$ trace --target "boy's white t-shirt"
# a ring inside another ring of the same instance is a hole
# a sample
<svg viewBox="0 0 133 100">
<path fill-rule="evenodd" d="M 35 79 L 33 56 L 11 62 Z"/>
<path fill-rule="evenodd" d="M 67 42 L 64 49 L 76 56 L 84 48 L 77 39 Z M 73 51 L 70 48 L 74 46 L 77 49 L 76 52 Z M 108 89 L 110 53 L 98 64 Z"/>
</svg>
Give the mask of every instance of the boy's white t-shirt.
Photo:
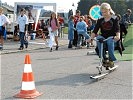
<svg viewBox="0 0 133 100">
<path fill-rule="evenodd" d="M 24 32 L 25 30 L 25 25 L 28 24 L 28 19 L 26 15 L 20 16 L 22 15 L 19 15 L 17 21 L 18 26 L 19 24 L 19 28 L 20 32 Z"/>
<path fill-rule="evenodd" d="M 0 26 L 2 26 L 6 23 L 10 23 L 9 19 L 3 14 L 1 15 L 0 16 Z"/>
</svg>

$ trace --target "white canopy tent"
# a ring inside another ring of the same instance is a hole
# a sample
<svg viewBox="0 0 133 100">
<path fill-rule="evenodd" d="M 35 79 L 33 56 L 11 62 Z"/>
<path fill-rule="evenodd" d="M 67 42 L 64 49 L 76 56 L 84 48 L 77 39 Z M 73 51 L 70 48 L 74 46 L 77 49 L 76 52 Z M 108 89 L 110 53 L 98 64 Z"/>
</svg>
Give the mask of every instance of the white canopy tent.
<svg viewBox="0 0 133 100">
<path fill-rule="evenodd" d="M 30 20 L 29 18 L 29 23 L 34 23 L 35 21 L 35 29 L 33 30 L 36 30 L 37 25 L 40 15 L 42 9 L 46 10 L 47 11 L 52 11 L 57 13 L 56 8 L 56 3 L 33 3 L 27 2 L 29 3 L 23 2 L 15 2 L 14 11 L 14 16 L 13 21 L 14 19 L 13 23 L 14 21 L 13 28 L 14 30 L 15 23 L 19 14 L 20 10 L 20 9 L 25 8 L 26 9 L 26 13 L 27 17 L 28 15 L 29 10 L 31 12 L 33 17 L 34 17 L 34 20 Z M 42 16 L 40 17 L 44 17 L 46 16 Z"/>
</svg>

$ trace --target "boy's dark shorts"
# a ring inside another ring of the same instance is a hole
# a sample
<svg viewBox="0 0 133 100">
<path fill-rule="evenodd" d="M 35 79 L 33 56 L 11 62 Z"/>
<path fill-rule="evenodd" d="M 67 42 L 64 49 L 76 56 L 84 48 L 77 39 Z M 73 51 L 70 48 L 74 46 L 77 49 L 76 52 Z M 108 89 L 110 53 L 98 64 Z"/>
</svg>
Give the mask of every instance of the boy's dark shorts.
<svg viewBox="0 0 133 100">
<path fill-rule="evenodd" d="M 0 26 L 0 36 L 4 36 L 5 28 L 6 27 Z"/>
</svg>

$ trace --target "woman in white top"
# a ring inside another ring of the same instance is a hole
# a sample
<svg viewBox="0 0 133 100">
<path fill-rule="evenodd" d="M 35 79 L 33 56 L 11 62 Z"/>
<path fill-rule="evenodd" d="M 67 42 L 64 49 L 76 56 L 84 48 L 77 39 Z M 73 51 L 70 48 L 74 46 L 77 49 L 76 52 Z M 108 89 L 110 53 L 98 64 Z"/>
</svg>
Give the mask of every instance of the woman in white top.
<svg viewBox="0 0 133 100">
<path fill-rule="evenodd" d="M 7 23 L 10 23 L 9 19 L 3 14 L 3 9 L 4 8 L 0 7 L 0 50 L 4 49 L 3 48 L 4 39 L 3 36 L 4 38 L 5 28 Z"/>
</svg>

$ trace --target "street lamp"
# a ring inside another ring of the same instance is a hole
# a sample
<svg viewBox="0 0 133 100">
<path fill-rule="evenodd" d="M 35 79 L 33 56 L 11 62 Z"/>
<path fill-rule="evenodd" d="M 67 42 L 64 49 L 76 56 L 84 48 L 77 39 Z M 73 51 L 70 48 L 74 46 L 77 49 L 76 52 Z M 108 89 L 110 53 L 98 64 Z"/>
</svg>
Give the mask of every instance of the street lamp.
<svg viewBox="0 0 133 100">
<path fill-rule="evenodd" d="M 74 4 L 75 3 L 72 4 L 74 15 L 76 14 L 76 8 Z"/>
<path fill-rule="evenodd" d="M 72 5 L 74 8 L 74 3 Z"/>
</svg>

